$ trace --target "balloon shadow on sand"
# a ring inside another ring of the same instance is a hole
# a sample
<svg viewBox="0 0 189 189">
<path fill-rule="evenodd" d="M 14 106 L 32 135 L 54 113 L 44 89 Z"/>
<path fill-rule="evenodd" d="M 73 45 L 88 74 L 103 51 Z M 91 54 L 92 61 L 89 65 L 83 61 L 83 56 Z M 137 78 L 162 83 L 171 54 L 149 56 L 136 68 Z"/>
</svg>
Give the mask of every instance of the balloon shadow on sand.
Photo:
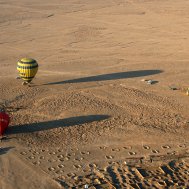
<svg viewBox="0 0 189 189">
<path fill-rule="evenodd" d="M 89 123 L 97 121 L 101 121 L 110 118 L 110 116 L 106 115 L 89 115 L 87 116 L 81 116 L 68 118 L 57 120 L 50 121 L 44 122 L 33 123 L 29 124 L 19 125 L 9 127 L 7 131 L 7 134 L 13 134 L 26 133 L 30 133 L 34 132 L 47 130 L 61 127 L 65 127 L 74 126 L 82 124 Z"/>
<path fill-rule="evenodd" d="M 7 152 L 13 148 L 15 147 L 1 147 L 0 150 L 0 155 L 6 154 Z"/>
<path fill-rule="evenodd" d="M 146 76 L 151 75 L 158 74 L 164 72 L 161 70 L 140 70 L 136 71 L 132 71 L 124 72 L 112 73 L 99 75 L 86 77 L 73 79 L 69 80 L 55 82 L 51 82 L 43 85 L 53 85 L 60 84 L 75 83 L 90 82 L 101 81 L 116 80 L 130 78 Z"/>
</svg>

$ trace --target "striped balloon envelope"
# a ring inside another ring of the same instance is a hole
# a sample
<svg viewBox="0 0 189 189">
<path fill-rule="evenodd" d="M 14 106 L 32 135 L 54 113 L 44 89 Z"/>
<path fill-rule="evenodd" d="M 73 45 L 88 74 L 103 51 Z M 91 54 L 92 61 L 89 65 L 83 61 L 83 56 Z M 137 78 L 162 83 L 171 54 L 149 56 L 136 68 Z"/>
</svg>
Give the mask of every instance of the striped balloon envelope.
<svg viewBox="0 0 189 189">
<path fill-rule="evenodd" d="M 35 76 L 38 70 L 38 64 L 36 60 L 29 58 L 23 58 L 17 62 L 17 69 L 19 73 L 20 78 L 21 78 L 25 81 L 23 82 L 30 83 Z"/>
</svg>

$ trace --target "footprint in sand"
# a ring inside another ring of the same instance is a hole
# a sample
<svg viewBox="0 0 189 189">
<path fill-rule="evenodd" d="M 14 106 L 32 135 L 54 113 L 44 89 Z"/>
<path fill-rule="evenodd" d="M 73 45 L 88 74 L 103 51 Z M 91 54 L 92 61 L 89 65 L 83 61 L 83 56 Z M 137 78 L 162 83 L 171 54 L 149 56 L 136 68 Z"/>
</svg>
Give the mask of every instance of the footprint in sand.
<svg viewBox="0 0 189 189">
<path fill-rule="evenodd" d="M 86 164 L 82 167 L 82 171 L 85 172 L 89 172 L 91 169 L 88 164 Z"/>
<path fill-rule="evenodd" d="M 45 149 L 41 149 L 41 152 L 45 152 Z"/>
<path fill-rule="evenodd" d="M 54 159 L 48 159 L 48 162 L 52 163 L 57 161 Z"/>
<path fill-rule="evenodd" d="M 97 164 L 93 163 L 94 164 L 89 164 L 89 167 L 92 168 L 96 168 L 97 166 Z"/>
<path fill-rule="evenodd" d="M 60 168 L 64 168 L 64 165 L 62 164 L 60 164 L 56 167 Z"/>
<path fill-rule="evenodd" d="M 70 160 L 70 156 L 69 158 L 68 156 L 63 159 L 67 161 Z"/>
<path fill-rule="evenodd" d="M 48 170 L 51 171 L 55 171 L 55 168 L 53 167 L 49 167 Z"/>
<path fill-rule="evenodd" d="M 64 158 L 60 158 L 59 161 L 63 162 L 64 160 Z"/>
<path fill-rule="evenodd" d="M 40 161 L 36 161 L 32 163 L 35 165 L 38 165 L 42 163 Z"/>
<path fill-rule="evenodd" d="M 61 154 L 62 155 L 58 155 L 57 158 L 63 158 L 65 157 Z"/>
<path fill-rule="evenodd" d="M 111 149 L 111 151 L 119 152 L 121 150 L 118 148 L 114 148 L 116 149 Z"/>
<path fill-rule="evenodd" d="M 81 165 L 73 165 L 73 167 L 77 169 L 81 168 Z"/>
<path fill-rule="evenodd" d="M 132 148 L 132 146 L 124 146 L 126 147 L 122 147 L 127 150 L 131 150 Z"/>
<path fill-rule="evenodd" d="M 83 170 L 81 171 L 85 173 L 90 171 L 90 169 L 82 169 Z"/>
<path fill-rule="evenodd" d="M 99 148 L 102 150 L 106 149 L 108 147 L 104 146 L 100 146 Z"/>
<path fill-rule="evenodd" d="M 159 153 L 159 150 L 152 150 L 152 153 L 157 153 L 155 154 Z"/>
<path fill-rule="evenodd" d="M 30 152 L 33 152 L 33 150 L 31 149 L 27 150 Z"/>
<path fill-rule="evenodd" d="M 35 151 L 31 154 L 35 155 L 39 155 L 40 153 L 41 152 Z"/>
<path fill-rule="evenodd" d="M 24 152 L 20 152 L 21 155 L 27 155 L 27 152 L 23 151 Z"/>
<path fill-rule="evenodd" d="M 73 177 L 77 175 L 73 173 L 72 173 L 68 173 L 67 176 L 69 177 Z"/>
<path fill-rule="evenodd" d="M 143 148 L 147 150 L 151 149 L 150 148 L 150 146 L 146 145 L 144 145 Z"/>
<path fill-rule="evenodd" d="M 168 145 L 163 145 L 162 148 L 165 149 L 169 149 L 172 148 Z"/>
<path fill-rule="evenodd" d="M 188 175 L 189 175 L 189 171 L 185 170 L 184 173 Z"/>
<path fill-rule="evenodd" d="M 167 155 L 175 155 L 177 153 L 174 151 L 172 152 L 168 152 Z"/>
<path fill-rule="evenodd" d="M 63 174 L 65 172 L 63 170 L 60 170 L 56 171 L 56 174 Z"/>
<path fill-rule="evenodd" d="M 182 148 L 186 148 L 186 144 L 179 144 L 178 147 Z"/>
<path fill-rule="evenodd" d="M 49 155 L 55 155 L 57 153 L 55 152 L 49 152 Z"/>
<path fill-rule="evenodd" d="M 79 178 L 80 177 L 76 176 L 72 178 L 74 179 L 73 180 L 76 182 L 78 182 Z"/>
<path fill-rule="evenodd" d="M 105 156 L 106 159 L 113 159 L 115 157 L 111 156 Z"/>
<path fill-rule="evenodd" d="M 35 159 L 35 157 L 34 156 L 30 156 L 27 158 L 31 159 Z"/>
<path fill-rule="evenodd" d="M 129 155 L 136 155 L 138 153 L 134 152 L 128 152 Z"/>
<path fill-rule="evenodd" d="M 75 161 L 79 161 L 84 160 L 84 157 L 78 157 L 74 158 Z"/>
<path fill-rule="evenodd" d="M 45 157 L 44 156 L 40 156 L 39 159 L 45 159 Z"/>
<path fill-rule="evenodd" d="M 83 155 L 86 153 L 82 151 L 82 152 L 79 153 Z"/>
</svg>

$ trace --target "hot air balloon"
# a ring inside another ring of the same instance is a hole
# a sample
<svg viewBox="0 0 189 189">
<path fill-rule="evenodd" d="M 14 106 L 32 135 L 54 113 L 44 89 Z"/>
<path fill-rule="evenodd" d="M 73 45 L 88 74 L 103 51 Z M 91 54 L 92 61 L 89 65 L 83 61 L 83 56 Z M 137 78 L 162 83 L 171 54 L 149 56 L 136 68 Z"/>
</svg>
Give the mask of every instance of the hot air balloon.
<svg viewBox="0 0 189 189">
<path fill-rule="evenodd" d="M 23 83 L 24 85 L 30 83 L 35 76 L 38 70 L 38 65 L 37 61 L 31 58 L 23 58 L 17 62 L 17 69 L 19 73 L 20 79 L 21 77 L 24 81 Z"/>
<path fill-rule="evenodd" d="M 3 135 L 5 131 L 8 127 L 10 120 L 10 118 L 8 114 L 2 109 L 0 109 L 0 136 L 4 136 Z"/>
</svg>

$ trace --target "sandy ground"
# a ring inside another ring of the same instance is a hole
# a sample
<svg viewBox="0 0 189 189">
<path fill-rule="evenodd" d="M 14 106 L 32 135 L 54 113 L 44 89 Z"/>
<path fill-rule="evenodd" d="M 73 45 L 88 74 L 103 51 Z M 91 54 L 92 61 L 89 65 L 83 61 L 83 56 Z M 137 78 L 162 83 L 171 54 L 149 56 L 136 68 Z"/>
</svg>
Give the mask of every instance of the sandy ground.
<svg viewBox="0 0 189 189">
<path fill-rule="evenodd" d="M 0 189 L 51 188 L 84 188 L 85 183 L 91 188 L 99 188 L 103 186 L 107 188 L 189 188 L 189 160 L 189 98 L 186 94 L 186 90 L 189 85 L 188 75 L 189 71 L 189 0 L 97 0 L 93 1 L 83 0 L 31 0 L 0 0 L 0 101 L 6 100 L 11 107 L 11 124 L 6 134 L 9 139 L 1 142 L 0 157 Z M 17 80 L 16 62 L 23 57 L 32 57 L 38 61 L 39 69 L 31 87 L 23 86 L 21 80 Z M 145 79 L 155 81 L 152 85 L 148 84 Z M 170 90 L 174 87 L 179 90 Z"/>
</svg>

